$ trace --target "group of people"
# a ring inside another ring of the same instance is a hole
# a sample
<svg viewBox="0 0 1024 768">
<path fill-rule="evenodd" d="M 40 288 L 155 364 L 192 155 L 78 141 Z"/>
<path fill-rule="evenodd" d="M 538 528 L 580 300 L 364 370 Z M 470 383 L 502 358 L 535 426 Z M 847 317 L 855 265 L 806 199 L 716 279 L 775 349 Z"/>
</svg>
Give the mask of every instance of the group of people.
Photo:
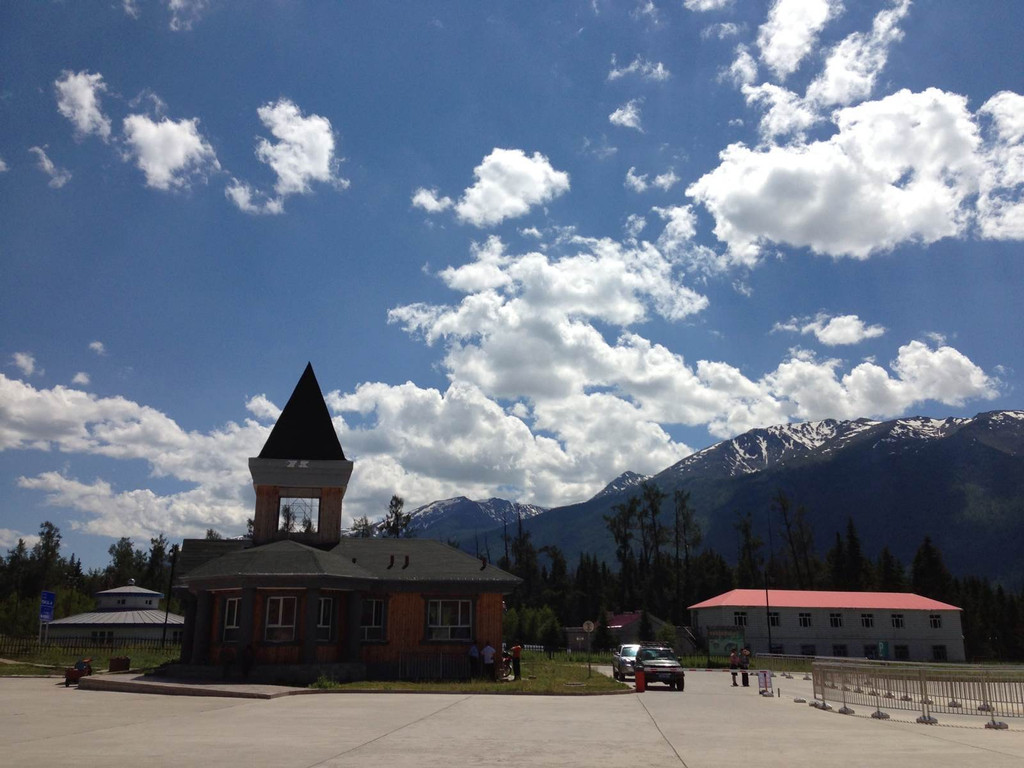
<svg viewBox="0 0 1024 768">
<path fill-rule="evenodd" d="M 473 641 L 469 648 L 468 654 L 470 663 L 470 674 L 473 679 L 482 678 L 486 680 L 498 680 L 498 668 L 496 662 L 497 651 L 487 639 L 481 647 L 477 641 Z M 521 680 L 521 656 L 522 648 L 521 643 L 517 642 L 512 647 L 510 653 L 504 650 L 503 645 L 502 660 L 510 659 L 512 668 L 513 680 Z"/>
<path fill-rule="evenodd" d="M 733 687 L 737 687 L 737 671 L 740 672 L 743 687 L 749 687 L 749 682 L 750 650 L 744 647 L 739 653 L 734 649 L 731 651 L 729 659 L 729 666 L 731 673 Z"/>
</svg>

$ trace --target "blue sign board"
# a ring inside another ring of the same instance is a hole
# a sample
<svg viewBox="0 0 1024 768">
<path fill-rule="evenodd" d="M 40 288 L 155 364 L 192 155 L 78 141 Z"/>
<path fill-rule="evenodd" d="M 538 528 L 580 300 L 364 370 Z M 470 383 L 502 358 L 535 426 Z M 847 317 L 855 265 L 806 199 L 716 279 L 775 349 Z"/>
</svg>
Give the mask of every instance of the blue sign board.
<svg viewBox="0 0 1024 768">
<path fill-rule="evenodd" d="M 40 622 L 49 622 L 53 621 L 54 615 L 54 609 L 56 596 L 54 592 L 46 591 L 41 591 L 40 618 Z"/>
</svg>

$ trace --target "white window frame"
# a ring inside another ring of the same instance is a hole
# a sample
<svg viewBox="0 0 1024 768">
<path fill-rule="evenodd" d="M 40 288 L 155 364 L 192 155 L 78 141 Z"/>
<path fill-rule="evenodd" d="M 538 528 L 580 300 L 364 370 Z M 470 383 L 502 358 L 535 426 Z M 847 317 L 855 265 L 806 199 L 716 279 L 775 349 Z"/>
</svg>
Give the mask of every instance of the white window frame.
<svg viewBox="0 0 1024 768">
<path fill-rule="evenodd" d="M 428 641 L 449 641 L 468 642 L 473 638 L 473 600 L 465 598 L 437 598 L 427 600 L 427 616 L 426 637 Z M 444 623 L 446 611 L 450 612 L 454 607 L 456 614 L 455 622 Z"/>
<path fill-rule="evenodd" d="M 241 597 L 230 597 L 225 599 L 224 604 L 222 639 L 223 642 L 232 642 L 237 640 L 237 632 L 240 628 L 239 620 L 241 604 Z"/>
<path fill-rule="evenodd" d="M 371 642 L 382 641 L 386 640 L 385 629 L 385 601 L 380 598 L 363 598 L 360 621 L 360 637 L 363 642 Z M 369 619 L 370 623 L 365 623 L 368 605 L 370 615 Z"/>
<path fill-rule="evenodd" d="M 776 627 L 781 627 L 781 617 L 779 611 L 768 611 L 768 620 L 769 626 Z"/>
<path fill-rule="evenodd" d="M 829 614 L 829 622 L 831 628 L 841 629 L 843 626 L 843 614 L 840 612 L 833 612 Z"/>
<path fill-rule="evenodd" d="M 811 628 L 813 625 L 812 618 L 812 614 L 808 612 L 803 612 L 798 614 L 799 627 L 804 628 Z"/>
<path fill-rule="evenodd" d="M 942 629 L 942 618 L 941 614 L 929 614 L 929 624 L 932 629 Z"/>
<path fill-rule="evenodd" d="M 333 640 L 334 616 L 334 597 L 319 597 L 318 602 L 317 622 L 316 631 L 316 640 L 326 642 Z"/>
<path fill-rule="evenodd" d="M 274 595 L 267 598 L 266 603 L 265 642 L 293 642 L 295 638 L 295 622 L 297 610 L 297 598 L 293 596 Z M 291 624 L 285 622 L 286 611 L 285 606 L 291 604 Z M 276 622 L 272 620 L 276 611 Z"/>
<path fill-rule="evenodd" d="M 874 628 L 874 613 L 861 613 L 861 628 Z"/>
<path fill-rule="evenodd" d="M 747 611 L 734 611 L 734 626 L 744 627 L 748 626 L 747 621 Z"/>
<path fill-rule="evenodd" d="M 905 628 L 905 622 L 903 613 L 892 613 L 891 616 L 891 623 L 893 629 L 901 629 Z"/>
</svg>

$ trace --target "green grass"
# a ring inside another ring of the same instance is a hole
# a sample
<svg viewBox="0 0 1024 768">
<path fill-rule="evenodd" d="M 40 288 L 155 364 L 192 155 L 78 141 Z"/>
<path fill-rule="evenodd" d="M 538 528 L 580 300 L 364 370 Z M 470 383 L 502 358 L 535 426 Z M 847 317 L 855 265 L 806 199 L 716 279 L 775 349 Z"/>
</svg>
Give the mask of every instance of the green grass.
<svg viewBox="0 0 1024 768">
<path fill-rule="evenodd" d="M 39 648 L 33 653 L 19 657 L 16 664 L 0 664 L 0 677 L 29 674 L 48 674 L 47 669 L 52 669 L 54 674 L 63 675 L 64 668 L 71 666 L 81 658 L 91 658 L 94 671 L 106 670 L 110 658 L 114 656 L 129 656 L 132 669 L 150 670 L 166 662 L 177 660 L 179 652 L 177 648 L 161 650 L 100 647 L 67 651 L 58 647 Z M 26 673 L 26 669 L 38 671 Z"/>
<path fill-rule="evenodd" d="M 27 676 L 56 676 L 63 677 L 64 672 L 63 667 L 59 668 L 50 666 L 35 665 L 20 663 L 12 664 L 0 664 L 0 677 Z"/>
<path fill-rule="evenodd" d="M 482 693 L 552 695 L 571 695 L 605 693 L 626 690 L 626 686 L 593 669 L 589 673 L 586 661 L 580 662 L 578 658 L 572 661 L 563 658 L 549 659 L 542 652 L 523 652 L 522 669 L 522 680 L 498 682 L 480 680 L 466 681 L 411 682 L 405 681 L 364 681 L 349 683 L 339 683 L 323 678 L 310 686 L 317 689 L 348 691 L 395 691 L 449 693 Z M 598 666 L 596 660 L 591 667 Z"/>
</svg>

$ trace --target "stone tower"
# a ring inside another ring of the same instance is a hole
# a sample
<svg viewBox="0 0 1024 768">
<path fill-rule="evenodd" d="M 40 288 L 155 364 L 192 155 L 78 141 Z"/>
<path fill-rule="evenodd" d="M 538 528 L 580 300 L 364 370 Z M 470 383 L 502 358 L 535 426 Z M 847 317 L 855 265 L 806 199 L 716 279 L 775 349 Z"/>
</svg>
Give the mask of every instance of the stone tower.
<svg viewBox="0 0 1024 768">
<path fill-rule="evenodd" d="M 254 547 L 284 538 L 290 538 L 312 546 L 328 547 L 338 543 L 341 536 L 342 502 L 354 465 L 346 459 L 334 428 L 311 364 L 308 364 L 258 457 L 248 459 L 256 495 L 253 537 Z"/>
</svg>

